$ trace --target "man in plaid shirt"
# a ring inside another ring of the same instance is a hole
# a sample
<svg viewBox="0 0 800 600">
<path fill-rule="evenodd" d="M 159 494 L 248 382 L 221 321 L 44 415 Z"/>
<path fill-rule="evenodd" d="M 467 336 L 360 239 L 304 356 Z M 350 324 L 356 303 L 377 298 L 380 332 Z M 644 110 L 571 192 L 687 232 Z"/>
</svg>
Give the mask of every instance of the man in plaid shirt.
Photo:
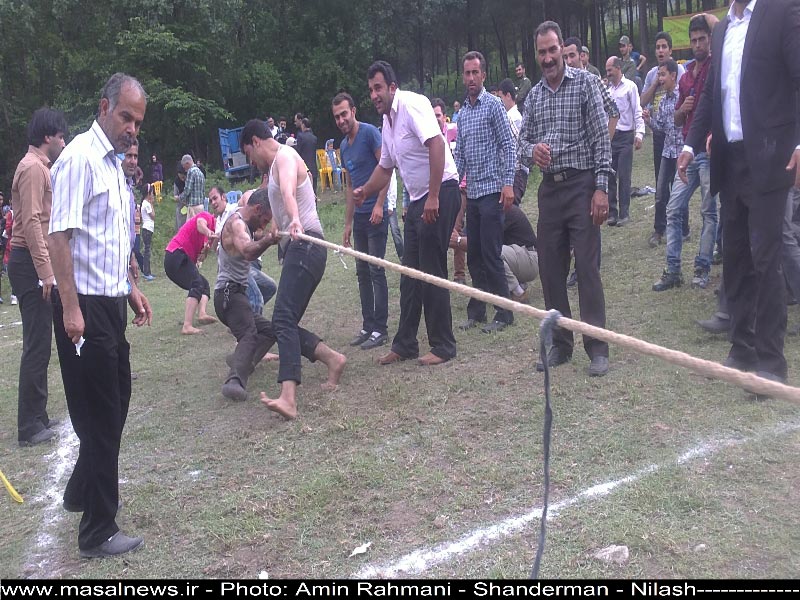
<svg viewBox="0 0 800 600">
<path fill-rule="evenodd" d="M 205 177 L 201 171 L 194 162 L 192 157 L 187 154 L 182 157 L 181 164 L 186 172 L 186 182 L 184 190 L 179 196 L 176 196 L 176 200 L 188 207 L 187 220 L 198 214 L 204 210 L 204 205 L 205 193 L 204 189 L 205 183 Z"/>
<path fill-rule="evenodd" d="M 467 263 L 474 287 L 507 298 L 509 294 L 502 258 L 504 212 L 514 201 L 513 189 L 516 147 L 502 101 L 486 91 L 483 85 L 486 77 L 486 60 L 480 52 L 470 51 L 463 58 L 463 80 L 467 90 L 467 100 L 462 107 L 459 119 L 456 149 L 456 165 L 460 178 L 467 177 Z M 460 326 L 463 331 L 486 321 L 486 302 L 470 299 L 467 309 L 468 320 Z M 483 333 L 499 332 L 513 322 L 513 312 L 496 306 L 494 320 L 482 328 Z"/>
<path fill-rule="evenodd" d="M 563 40 L 559 24 L 547 20 L 537 28 L 535 35 L 537 58 L 544 76 L 527 97 L 519 143 L 519 156 L 527 164 L 534 163 L 544 174 L 538 193 L 539 217 L 537 230 L 540 272 L 546 308 L 559 310 L 566 317 L 572 316 L 566 286 L 570 244 L 574 247 L 579 286 L 579 296 L 582 321 L 601 327 L 605 327 L 605 305 L 603 287 L 599 272 L 600 226 L 608 218 L 608 180 L 612 171 L 609 134 L 600 91 L 591 73 L 566 66 L 563 57 Z M 553 346 L 546 357 L 541 357 L 536 370 L 544 370 L 544 360 L 552 367 L 571 360 L 574 344 L 572 332 L 558 327 L 553 333 Z M 589 371 L 590 376 L 602 376 L 608 372 L 608 344 L 584 335 L 584 347 L 591 360 Z"/>
</svg>

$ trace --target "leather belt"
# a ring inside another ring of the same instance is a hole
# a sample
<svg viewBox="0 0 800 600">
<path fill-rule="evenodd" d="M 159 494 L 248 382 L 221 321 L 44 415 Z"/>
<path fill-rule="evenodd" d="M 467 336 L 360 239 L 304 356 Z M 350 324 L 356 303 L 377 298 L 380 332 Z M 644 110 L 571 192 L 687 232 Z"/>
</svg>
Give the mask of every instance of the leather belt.
<svg viewBox="0 0 800 600">
<path fill-rule="evenodd" d="M 554 182 L 558 183 L 563 182 L 582 174 L 588 171 L 573 168 L 569 168 L 556 173 L 543 173 L 543 181 L 552 183 Z"/>
</svg>

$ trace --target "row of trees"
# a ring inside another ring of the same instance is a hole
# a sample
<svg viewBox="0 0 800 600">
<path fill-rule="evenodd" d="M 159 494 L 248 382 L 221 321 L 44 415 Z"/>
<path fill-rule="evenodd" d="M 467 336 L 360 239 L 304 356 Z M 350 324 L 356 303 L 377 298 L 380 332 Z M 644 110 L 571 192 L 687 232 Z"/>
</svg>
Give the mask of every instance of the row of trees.
<svg viewBox="0 0 800 600">
<path fill-rule="evenodd" d="M 616 50 L 615 40 L 624 32 L 645 49 L 664 15 L 711 8 L 724 0 L 435 0 L 395 0 L 390 3 L 353 0 L 0 0 L 0 189 L 8 190 L 12 173 L 25 148 L 25 128 L 32 111 L 45 104 L 64 110 L 74 133 L 87 127 L 94 115 L 99 88 L 111 73 L 121 70 L 140 78 L 150 97 L 141 137 L 143 154 L 159 153 L 170 162 L 188 150 L 215 167 L 220 167 L 216 128 L 237 126 L 253 116 L 308 114 L 319 138 L 337 137 L 328 102 L 338 90 L 350 90 L 359 104 L 361 118 L 376 121 L 366 90 L 365 71 L 373 59 L 384 58 L 395 66 L 403 86 L 442 96 L 449 102 L 464 93 L 460 83 L 460 58 L 467 49 L 479 49 L 489 57 L 491 81 L 511 76 L 516 62 L 525 62 L 534 75 L 535 55 L 531 33 L 546 17 L 560 22 L 566 35 L 576 34 L 588 41 L 595 57 L 603 57 Z"/>
</svg>

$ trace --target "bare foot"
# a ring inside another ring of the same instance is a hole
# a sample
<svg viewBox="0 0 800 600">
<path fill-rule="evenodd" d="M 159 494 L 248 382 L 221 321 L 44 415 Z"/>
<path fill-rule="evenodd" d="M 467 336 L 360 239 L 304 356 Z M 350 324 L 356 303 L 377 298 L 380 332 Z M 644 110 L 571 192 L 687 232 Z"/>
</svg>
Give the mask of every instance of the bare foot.
<svg viewBox="0 0 800 600">
<path fill-rule="evenodd" d="M 198 316 L 198 319 L 197 319 L 199 323 L 204 325 L 216 323 L 217 319 L 215 317 L 205 314 L 207 315 Z"/>
<path fill-rule="evenodd" d="M 327 363 L 328 369 L 328 380 L 324 383 L 321 386 L 323 390 L 334 391 L 336 390 L 347 361 L 346 355 L 333 351 L 333 355 Z"/>
<path fill-rule="evenodd" d="M 261 362 L 270 362 L 279 361 L 279 356 L 278 354 L 267 352 L 261 360 Z"/>
<path fill-rule="evenodd" d="M 260 396 L 261 402 L 265 404 L 269 409 L 281 415 L 285 418 L 290 420 L 297 418 L 297 410 L 296 403 L 283 398 L 283 395 L 277 399 L 272 399 L 268 398 L 265 392 L 261 392 Z"/>
<path fill-rule="evenodd" d="M 181 332 L 182 335 L 189 335 L 202 334 L 205 333 L 201 330 L 197 328 L 190 326 L 183 326 Z"/>
</svg>

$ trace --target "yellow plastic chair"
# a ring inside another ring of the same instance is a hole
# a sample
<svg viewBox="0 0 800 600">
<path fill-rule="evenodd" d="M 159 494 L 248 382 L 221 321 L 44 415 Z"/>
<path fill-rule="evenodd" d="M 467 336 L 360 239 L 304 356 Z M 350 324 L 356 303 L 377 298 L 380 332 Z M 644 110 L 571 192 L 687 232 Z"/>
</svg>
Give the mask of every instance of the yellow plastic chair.
<svg viewBox="0 0 800 600">
<path fill-rule="evenodd" d="M 162 186 L 163 182 L 161 181 L 157 181 L 152 184 L 156 199 L 158 203 L 161 203 L 162 199 Z"/>
<path fill-rule="evenodd" d="M 324 193 L 326 186 L 332 188 L 333 190 L 332 168 L 324 150 L 318 149 L 316 152 L 318 171 L 319 171 L 319 178 L 321 186 L 321 189 Z"/>
</svg>

